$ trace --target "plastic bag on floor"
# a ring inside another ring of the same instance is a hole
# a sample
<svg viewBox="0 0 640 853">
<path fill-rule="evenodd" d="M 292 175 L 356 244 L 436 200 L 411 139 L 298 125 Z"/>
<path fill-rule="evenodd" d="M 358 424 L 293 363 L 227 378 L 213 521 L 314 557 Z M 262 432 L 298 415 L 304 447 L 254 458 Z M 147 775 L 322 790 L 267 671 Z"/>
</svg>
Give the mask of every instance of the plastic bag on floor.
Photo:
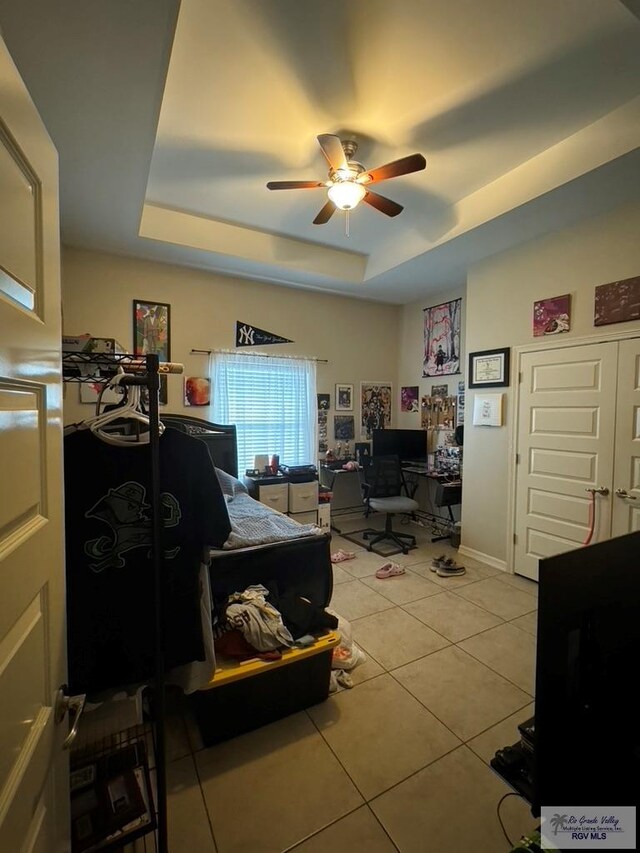
<svg viewBox="0 0 640 853">
<path fill-rule="evenodd" d="M 334 611 L 327 607 L 326 612 L 331 614 L 338 619 L 338 628 L 341 638 L 340 643 L 333 649 L 332 662 L 332 669 L 350 671 L 366 661 L 366 655 L 358 645 L 353 641 L 351 627 L 349 622 Z"/>
</svg>

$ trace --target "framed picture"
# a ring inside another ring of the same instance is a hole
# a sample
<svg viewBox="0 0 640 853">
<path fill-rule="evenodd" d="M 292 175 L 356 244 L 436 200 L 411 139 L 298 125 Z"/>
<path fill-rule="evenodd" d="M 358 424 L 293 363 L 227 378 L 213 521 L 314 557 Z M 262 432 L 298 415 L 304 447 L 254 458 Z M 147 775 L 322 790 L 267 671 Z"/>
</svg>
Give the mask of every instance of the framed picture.
<svg viewBox="0 0 640 853">
<path fill-rule="evenodd" d="M 335 440 L 350 441 L 354 439 L 355 435 L 354 415 L 334 415 L 334 434 Z"/>
<path fill-rule="evenodd" d="M 469 358 L 469 376 L 468 387 L 473 388 L 509 386 L 510 348 L 504 348 L 470 353 Z"/>
<path fill-rule="evenodd" d="M 423 377 L 435 377 L 460 373 L 461 315 L 461 308 L 462 298 L 424 309 L 424 332 Z"/>
<path fill-rule="evenodd" d="M 539 336 L 557 334 L 570 331 L 570 293 L 561 296 L 545 299 L 534 302 L 533 315 L 533 336 Z"/>
<path fill-rule="evenodd" d="M 145 355 L 151 353 L 157 353 L 161 361 L 170 361 L 170 305 L 163 303 L 154 303 L 137 300 L 133 300 L 133 352 L 137 355 Z"/>
<path fill-rule="evenodd" d="M 330 394 L 319 393 L 317 396 L 317 407 L 318 411 L 328 411 L 330 408 Z"/>
<path fill-rule="evenodd" d="M 353 411 L 353 385 L 349 384 L 336 384 L 335 389 L 335 409 L 338 411 Z"/>
</svg>

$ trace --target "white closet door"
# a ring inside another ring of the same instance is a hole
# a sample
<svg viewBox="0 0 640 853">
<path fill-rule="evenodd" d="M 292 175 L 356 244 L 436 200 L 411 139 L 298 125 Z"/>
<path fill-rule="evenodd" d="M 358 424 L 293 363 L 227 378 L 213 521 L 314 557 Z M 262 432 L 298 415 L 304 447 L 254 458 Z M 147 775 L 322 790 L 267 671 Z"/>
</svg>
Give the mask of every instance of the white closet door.
<svg viewBox="0 0 640 853">
<path fill-rule="evenodd" d="M 610 486 L 613 480 L 617 355 L 618 343 L 604 343 L 525 354 L 522 359 L 522 380 L 519 412 L 517 477 L 516 484 L 516 531 L 514 571 L 537 581 L 539 559 L 580 547 L 586 538 L 589 526 L 589 487 Z M 613 498 L 596 496 L 596 526 L 592 542 L 609 538 L 611 525 L 611 505 Z"/>
<path fill-rule="evenodd" d="M 12 853 L 69 849 L 69 777 L 62 741 L 69 722 L 58 723 L 54 711 L 57 689 L 65 680 L 66 668 L 62 501 L 62 392 L 60 376 L 61 329 L 57 154 L 0 37 L 0 850 Z"/>
<path fill-rule="evenodd" d="M 618 376 L 618 397 L 616 421 L 613 512 L 611 537 L 613 537 L 640 530 L 640 339 L 632 339 L 620 342 Z"/>
</svg>

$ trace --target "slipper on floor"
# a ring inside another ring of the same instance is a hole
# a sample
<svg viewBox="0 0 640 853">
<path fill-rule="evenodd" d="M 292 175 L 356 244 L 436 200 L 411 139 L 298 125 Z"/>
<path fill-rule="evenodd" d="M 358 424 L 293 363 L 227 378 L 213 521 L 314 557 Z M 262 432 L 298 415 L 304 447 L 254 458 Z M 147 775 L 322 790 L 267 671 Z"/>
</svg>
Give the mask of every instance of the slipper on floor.
<svg viewBox="0 0 640 853">
<path fill-rule="evenodd" d="M 380 579 L 384 579 L 395 576 L 401 575 L 405 573 L 405 569 L 397 564 L 389 562 L 385 564 L 376 571 L 376 577 Z"/>
<path fill-rule="evenodd" d="M 348 560 L 354 559 L 356 555 L 354 552 L 350 552 L 344 551 L 341 549 L 331 555 L 331 562 L 335 564 Z"/>
</svg>

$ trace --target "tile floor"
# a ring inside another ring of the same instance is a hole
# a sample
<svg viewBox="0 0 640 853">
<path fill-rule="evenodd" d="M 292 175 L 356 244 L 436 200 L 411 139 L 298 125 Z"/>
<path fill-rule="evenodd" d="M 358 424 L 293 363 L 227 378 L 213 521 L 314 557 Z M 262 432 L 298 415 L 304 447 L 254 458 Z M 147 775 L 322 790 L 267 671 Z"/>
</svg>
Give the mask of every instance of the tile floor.
<svg viewBox="0 0 640 853">
<path fill-rule="evenodd" d="M 356 559 L 334 566 L 335 587 L 331 607 L 351 622 L 354 639 L 367 653 L 367 662 L 353 672 L 355 687 L 330 696 L 327 702 L 206 750 L 186 706 L 181 704 L 170 717 L 169 814 L 172 853 L 319 853 L 330 849 L 334 853 L 463 853 L 497 853 L 510 850 L 496 816 L 496 804 L 509 789 L 487 765 L 497 748 L 518 740 L 517 724 L 531 716 L 534 679 L 536 585 L 465 558 L 468 573 L 460 578 L 440 579 L 428 569 L 433 555 L 454 551 L 441 543 L 431 543 L 429 532 L 415 527 L 419 548 L 393 558 L 407 568 L 404 576 L 377 580 L 374 572 L 386 560 L 360 549 L 336 535 L 331 546 L 357 552 Z M 501 814 L 513 843 L 536 825 L 527 807 L 515 796 L 502 803 Z"/>
</svg>

